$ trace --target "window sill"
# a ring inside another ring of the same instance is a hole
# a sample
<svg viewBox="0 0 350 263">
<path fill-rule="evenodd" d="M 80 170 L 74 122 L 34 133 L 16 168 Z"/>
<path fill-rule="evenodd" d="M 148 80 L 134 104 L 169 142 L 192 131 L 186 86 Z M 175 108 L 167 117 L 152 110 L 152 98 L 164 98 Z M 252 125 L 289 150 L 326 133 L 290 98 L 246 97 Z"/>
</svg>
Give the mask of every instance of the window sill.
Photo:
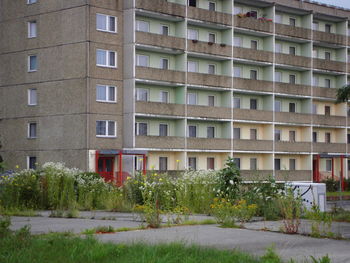
<svg viewBox="0 0 350 263">
<path fill-rule="evenodd" d="M 96 102 L 101 103 L 115 104 L 117 104 L 117 101 L 108 101 L 100 100 L 96 100 Z"/>
<path fill-rule="evenodd" d="M 117 31 L 113 31 L 98 29 L 95 30 L 97 31 L 107 33 L 117 34 L 118 32 Z"/>
<path fill-rule="evenodd" d="M 97 67 L 109 68 L 113 69 L 117 69 L 117 66 L 110 66 L 104 65 L 96 64 Z"/>
<path fill-rule="evenodd" d="M 100 135 L 96 135 L 97 138 L 109 138 L 114 139 L 112 138 L 117 138 L 117 136 L 108 136 Z"/>
<path fill-rule="evenodd" d="M 37 72 L 37 70 L 28 70 L 28 73 L 32 73 Z"/>
<path fill-rule="evenodd" d="M 27 137 L 28 140 L 34 140 L 38 138 L 39 137 Z"/>
</svg>

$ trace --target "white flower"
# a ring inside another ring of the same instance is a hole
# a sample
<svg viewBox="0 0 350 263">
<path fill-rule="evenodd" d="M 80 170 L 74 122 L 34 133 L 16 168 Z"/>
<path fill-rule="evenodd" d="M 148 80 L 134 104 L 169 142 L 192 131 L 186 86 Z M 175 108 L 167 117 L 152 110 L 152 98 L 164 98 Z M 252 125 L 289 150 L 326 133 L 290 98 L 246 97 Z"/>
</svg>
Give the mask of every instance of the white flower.
<svg viewBox="0 0 350 263">
<path fill-rule="evenodd" d="M 229 182 L 232 186 L 234 184 L 233 180 L 230 180 Z"/>
</svg>

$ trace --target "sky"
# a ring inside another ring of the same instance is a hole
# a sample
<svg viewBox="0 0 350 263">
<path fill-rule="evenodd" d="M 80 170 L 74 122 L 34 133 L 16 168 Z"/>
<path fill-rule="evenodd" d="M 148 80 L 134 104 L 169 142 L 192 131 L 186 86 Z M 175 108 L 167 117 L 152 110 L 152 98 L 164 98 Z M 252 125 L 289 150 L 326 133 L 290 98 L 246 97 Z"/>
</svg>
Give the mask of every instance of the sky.
<svg viewBox="0 0 350 263">
<path fill-rule="evenodd" d="M 318 2 L 332 5 L 341 7 L 345 8 L 350 9 L 350 0 L 316 0 L 316 2 Z"/>
</svg>

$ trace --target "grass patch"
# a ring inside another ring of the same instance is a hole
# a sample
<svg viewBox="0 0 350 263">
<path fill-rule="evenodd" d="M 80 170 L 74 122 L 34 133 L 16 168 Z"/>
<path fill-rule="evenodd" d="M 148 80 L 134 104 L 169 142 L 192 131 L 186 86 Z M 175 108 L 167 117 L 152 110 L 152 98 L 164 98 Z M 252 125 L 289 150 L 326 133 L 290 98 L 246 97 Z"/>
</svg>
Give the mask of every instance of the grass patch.
<svg viewBox="0 0 350 263">
<path fill-rule="evenodd" d="M 346 191 L 344 192 L 327 192 L 326 195 L 328 197 L 335 197 L 344 196 L 348 196 L 350 195 L 350 191 Z"/>
<path fill-rule="evenodd" d="M 217 224 L 217 222 L 215 220 L 211 219 L 205 219 L 203 220 L 198 221 L 194 220 L 188 220 L 183 222 L 179 224 L 176 225 L 204 225 Z"/>
<path fill-rule="evenodd" d="M 7 216 L 19 216 L 28 217 L 32 217 L 41 216 L 34 210 L 28 210 L 30 209 L 23 210 L 15 208 L 13 209 L 1 209 L 0 207 L 0 215 Z"/>
</svg>

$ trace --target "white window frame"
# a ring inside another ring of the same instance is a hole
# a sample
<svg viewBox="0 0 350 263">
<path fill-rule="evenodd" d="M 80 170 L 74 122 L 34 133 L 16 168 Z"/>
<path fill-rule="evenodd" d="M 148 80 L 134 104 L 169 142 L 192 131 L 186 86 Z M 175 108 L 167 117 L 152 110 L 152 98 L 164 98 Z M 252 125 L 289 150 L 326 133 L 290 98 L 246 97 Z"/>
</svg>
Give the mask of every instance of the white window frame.
<svg viewBox="0 0 350 263">
<path fill-rule="evenodd" d="M 117 52 L 115 51 L 99 49 L 96 49 L 96 66 L 100 67 L 113 68 L 117 68 L 118 63 L 117 58 Z M 97 53 L 100 51 L 105 52 L 106 56 L 106 65 L 100 64 L 98 64 L 97 59 Z M 110 54 L 113 53 L 114 53 L 114 58 L 115 64 L 114 66 L 110 65 Z"/>
<path fill-rule="evenodd" d="M 188 135 L 187 133 L 187 137 L 192 138 L 197 138 L 198 136 L 198 129 L 197 125 L 195 125 L 189 124 L 187 129 Z M 195 127 L 195 136 L 190 136 L 190 127 Z"/>
<path fill-rule="evenodd" d="M 136 20 L 135 27 L 136 25 L 136 31 L 149 33 L 150 31 L 150 25 L 149 21 L 140 20 Z M 146 24 L 147 26 L 147 30 L 141 30 L 141 27 L 140 26 L 143 22 L 145 26 Z"/>
<path fill-rule="evenodd" d="M 149 128 L 149 126 L 147 122 L 136 122 L 136 136 L 143 136 L 148 136 L 149 132 L 148 126 Z M 142 134 L 142 135 L 140 133 L 140 124 L 146 124 L 146 135 Z"/>
<path fill-rule="evenodd" d="M 234 70 L 233 74 L 234 72 L 234 77 L 238 78 L 242 78 L 242 69 L 243 68 L 239 67 L 234 66 L 233 72 Z M 238 76 L 236 73 L 238 73 L 239 72 Z"/>
<path fill-rule="evenodd" d="M 116 103 L 117 99 L 117 90 L 116 86 L 107 85 L 97 84 L 96 87 L 96 101 L 98 102 L 115 103 Z M 105 89 L 105 93 L 106 99 L 104 100 L 98 99 L 97 96 L 97 88 L 100 87 L 98 86 L 106 88 Z M 110 100 L 109 98 L 110 88 L 114 88 L 114 100 Z"/>
<path fill-rule="evenodd" d="M 187 68 L 188 72 L 198 73 L 199 68 L 199 64 L 198 61 L 194 61 L 188 60 L 187 63 Z M 194 66 L 194 70 L 190 70 L 190 65 L 193 65 Z"/>
<path fill-rule="evenodd" d="M 293 20 L 294 22 L 294 27 L 298 26 L 297 25 L 297 19 L 294 17 L 289 17 L 289 25 L 292 26 L 290 22 Z"/>
<path fill-rule="evenodd" d="M 275 74 L 275 82 L 282 82 L 282 72 L 278 71 L 276 71 Z M 280 77 L 277 77 L 278 76 Z"/>
<path fill-rule="evenodd" d="M 37 0 L 27 0 L 27 4 L 30 5 L 28 4 L 33 4 L 37 3 Z"/>
<path fill-rule="evenodd" d="M 208 35 L 208 42 L 211 43 L 216 43 L 217 42 L 217 38 L 216 33 L 212 32 L 209 32 Z M 213 36 L 214 40 L 215 41 L 210 41 L 210 36 Z"/>
<path fill-rule="evenodd" d="M 199 31 L 197 29 L 193 29 L 189 28 L 187 30 L 187 38 L 190 40 L 198 40 L 199 36 Z M 193 35 L 190 33 L 194 33 L 195 36 L 191 36 Z"/>
<path fill-rule="evenodd" d="M 27 22 L 28 32 L 28 38 L 36 38 L 37 36 L 37 21 L 35 20 L 31 21 L 29 21 Z M 34 26 L 35 30 L 32 30 L 32 25 L 36 25 Z"/>
<path fill-rule="evenodd" d="M 160 69 L 167 70 L 169 70 L 170 66 L 170 59 L 168 58 L 161 58 L 160 61 Z M 167 61 L 167 67 L 165 67 L 167 68 L 163 67 L 163 61 Z"/>
<path fill-rule="evenodd" d="M 37 93 L 37 89 L 35 88 L 31 88 L 33 89 L 28 89 L 27 93 L 28 95 L 28 105 L 30 106 L 34 106 L 38 105 Z M 32 92 L 34 92 L 35 96 L 35 102 L 32 102 L 31 99 Z"/>
<path fill-rule="evenodd" d="M 243 37 L 236 37 L 235 35 L 234 40 L 234 46 L 237 47 L 242 47 L 242 41 L 243 43 L 242 38 Z"/>
<path fill-rule="evenodd" d="M 237 15 L 243 13 L 243 8 L 239 6 L 234 6 L 234 11 L 233 9 L 234 15 Z"/>
<path fill-rule="evenodd" d="M 208 72 L 206 73 L 214 75 L 216 74 L 216 65 L 214 64 L 208 64 Z M 213 67 L 213 72 L 214 73 L 210 72 L 210 68 Z"/>
<path fill-rule="evenodd" d="M 169 25 L 161 24 L 160 27 L 160 34 L 164 36 L 169 36 L 170 34 L 170 29 Z M 164 34 L 163 32 L 163 28 L 167 28 L 167 34 Z"/>
<path fill-rule="evenodd" d="M 283 20 L 282 17 L 282 15 L 280 14 L 275 14 L 275 23 L 281 24 Z"/>
<path fill-rule="evenodd" d="M 208 95 L 208 106 L 214 107 L 216 106 L 216 96 L 214 95 Z M 213 99 L 213 105 L 211 106 L 210 104 L 210 100 L 211 96 Z"/>
<path fill-rule="evenodd" d="M 208 3 L 208 10 L 211 11 L 216 11 L 216 2 L 210 1 Z M 213 10 L 209 7 L 212 5 L 214 5 L 214 9 Z"/>
<path fill-rule="evenodd" d="M 116 16 L 113 16 L 100 13 L 96 13 L 96 30 L 99 31 L 111 33 L 117 33 L 117 29 L 118 21 Z M 105 18 L 106 29 L 104 29 L 98 28 L 97 21 L 97 16 L 104 16 Z M 114 31 L 110 30 L 110 18 L 114 18 L 115 20 L 115 26 Z"/>
<path fill-rule="evenodd" d="M 210 139 L 216 138 L 216 130 L 215 126 L 207 126 L 207 134 L 206 138 L 210 138 L 208 139 L 212 138 Z M 209 136 L 208 131 L 209 127 L 211 129 L 213 129 L 213 137 L 209 137 L 208 134 Z"/>
<path fill-rule="evenodd" d="M 27 62 L 28 60 L 27 64 L 28 62 L 28 72 L 36 72 L 38 69 L 38 56 L 34 54 L 35 55 L 28 55 Z M 36 66 L 35 64 L 36 68 L 35 69 L 31 69 L 31 58 L 34 57 L 36 58 Z"/>
<path fill-rule="evenodd" d="M 233 108 L 236 109 L 240 109 L 241 107 L 241 98 L 239 97 L 235 97 L 234 95 L 233 100 Z M 236 107 L 235 100 L 239 103 L 239 107 Z"/>
<path fill-rule="evenodd" d="M 198 101 L 198 98 L 197 93 L 192 92 L 188 92 L 187 95 L 187 104 L 190 105 L 197 105 Z M 190 103 L 190 96 L 193 95 L 195 100 L 195 103 Z"/>
<path fill-rule="evenodd" d="M 160 102 L 162 103 L 169 103 L 169 92 L 167 91 L 161 90 L 159 94 Z M 163 97 L 162 94 L 163 94 L 166 93 L 166 101 L 165 102 L 163 101 Z"/>
<path fill-rule="evenodd" d="M 167 123 L 159 123 L 159 136 L 165 137 L 169 136 L 169 124 Z M 160 130 L 162 129 L 160 128 L 161 126 L 162 125 L 166 126 L 166 135 L 161 135 Z"/>
<path fill-rule="evenodd" d="M 149 100 L 149 93 L 150 93 L 148 89 L 140 88 L 136 88 L 136 100 L 139 101 L 143 101 L 148 102 Z M 146 100 L 141 100 L 141 96 L 140 92 L 142 91 L 145 91 L 146 96 L 147 96 Z"/>
<path fill-rule="evenodd" d="M 117 136 L 117 122 L 113 120 L 97 120 L 96 123 L 96 137 L 107 138 L 116 138 Z M 104 122 L 106 123 L 105 128 L 106 126 L 105 131 L 105 135 L 98 135 L 97 132 L 97 122 Z M 109 135 L 108 133 L 109 129 L 109 126 L 112 121 L 113 124 L 111 125 L 114 125 L 114 133 L 113 135 Z"/>
<path fill-rule="evenodd" d="M 38 136 L 38 129 L 37 129 L 38 127 L 37 122 L 29 122 L 27 126 L 27 138 L 30 139 L 36 139 Z M 35 125 L 35 136 L 32 136 L 31 133 L 31 125 L 35 124 L 33 125 Z"/>
<path fill-rule="evenodd" d="M 282 53 L 283 52 L 283 48 L 281 43 L 275 43 L 275 53 Z"/>
<path fill-rule="evenodd" d="M 36 167 L 34 168 L 30 168 L 30 158 L 35 158 L 35 160 L 36 158 L 35 167 L 37 162 L 37 157 L 35 156 L 27 156 L 27 169 L 36 169 Z"/>
<path fill-rule="evenodd" d="M 251 43 L 250 48 L 254 50 L 258 50 L 259 48 L 259 41 L 257 40 L 252 39 L 250 43 Z M 256 49 L 253 49 L 252 44 L 253 42 L 256 43 Z"/>
<path fill-rule="evenodd" d="M 136 54 L 136 66 L 145 67 L 149 67 L 150 63 L 150 57 L 148 55 Z M 141 57 L 147 58 L 147 62 L 146 65 L 141 65 L 140 60 Z"/>
</svg>

